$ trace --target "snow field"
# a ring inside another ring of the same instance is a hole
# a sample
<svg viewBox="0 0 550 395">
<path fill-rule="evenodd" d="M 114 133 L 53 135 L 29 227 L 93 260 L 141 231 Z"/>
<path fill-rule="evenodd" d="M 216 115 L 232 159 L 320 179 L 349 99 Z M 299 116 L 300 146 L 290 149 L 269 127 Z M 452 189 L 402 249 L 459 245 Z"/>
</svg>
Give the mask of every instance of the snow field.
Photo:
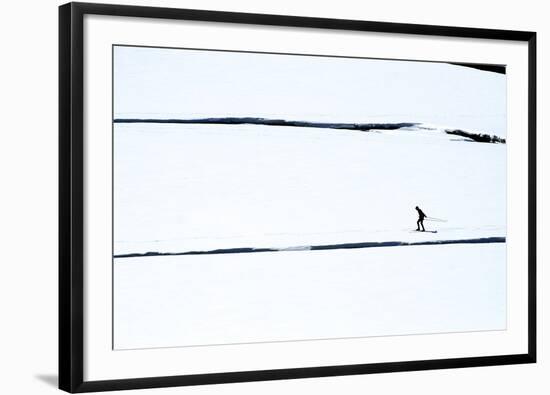
<svg viewBox="0 0 550 395">
<path fill-rule="evenodd" d="M 343 250 L 218 255 L 115 259 L 114 309 L 115 349 L 123 349 L 315 339 L 493 330 L 506 329 L 506 274 L 505 243 L 472 245 L 418 246 Z"/>
</svg>

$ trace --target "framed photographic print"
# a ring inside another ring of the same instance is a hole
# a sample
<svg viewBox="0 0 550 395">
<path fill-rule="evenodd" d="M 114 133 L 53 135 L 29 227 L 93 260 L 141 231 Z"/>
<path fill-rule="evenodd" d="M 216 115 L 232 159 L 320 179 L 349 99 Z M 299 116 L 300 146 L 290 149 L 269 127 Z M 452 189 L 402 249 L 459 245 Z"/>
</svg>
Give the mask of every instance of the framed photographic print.
<svg viewBox="0 0 550 395">
<path fill-rule="evenodd" d="M 83 3 L 70 3 L 60 7 L 60 303 L 59 358 L 60 389 L 81 392 L 527 363 L 536 361 L 536 34 L 528 32 Z"/>
</svg>

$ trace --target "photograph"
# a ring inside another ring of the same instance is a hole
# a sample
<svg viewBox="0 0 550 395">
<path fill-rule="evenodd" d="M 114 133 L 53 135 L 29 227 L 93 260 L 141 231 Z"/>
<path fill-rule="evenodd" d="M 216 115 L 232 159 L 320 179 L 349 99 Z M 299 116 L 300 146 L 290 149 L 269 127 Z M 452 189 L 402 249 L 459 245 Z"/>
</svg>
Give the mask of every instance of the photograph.
<svg viewBox="0 0 550 395">
<path fill-rule="evenodd" d="M 507 67 L 503 65 L 315 55 L 125 45 L 112 45 L 112 269 L 113 276 L 112 349 L 125 350 L 241 344 L 496 331 L 507 330 Z"/>
</svg>

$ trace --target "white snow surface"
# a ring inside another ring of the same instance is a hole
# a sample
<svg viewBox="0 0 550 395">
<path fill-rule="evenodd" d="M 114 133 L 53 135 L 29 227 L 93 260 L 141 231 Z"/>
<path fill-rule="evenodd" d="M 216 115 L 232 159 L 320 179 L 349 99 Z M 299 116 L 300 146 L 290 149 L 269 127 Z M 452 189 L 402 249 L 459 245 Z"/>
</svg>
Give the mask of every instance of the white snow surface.
<svg viewBox="0 0 550 395">
<path fill-rule="evenodd" d="M 116 259 L 114 267 L 115 280 L 114 295 L 114 343 L 116 349 L 125 349 L 281 341 L 494 330 L 506 330 L 506 275 L 505 244 L 418 246 L 344 250 L 134 258 Z"/>
<path fill-rule="evenodd" d="M 191 125 L 115 124 L 114 203 L 114 255 L 131 253 L 204 251 L 223 248 L 260 247 L 277 248 L 370 241 L 412 241 L 466 239 L 506 235 L 506 145 L 473 142 L 435 130 L 406 130 L 366 132 L 309 128 L 248 125 Z M 429 216 L 444 219 L 448 222 L 425 222 L 425 227 L 438 233 L 411 232 L 416 226 L 416 204 Z"/>
<path fill-rule="evenodd" d="M 292 248 L 296 251 L 114 259 L 114 345 L 119 349 L 450 332 L 506 329 L 506 243 L 416 246 L 320 251 L 299 251 L 302 246 L 362 242 L 455 240 L 506 236 L 506 144 L 476 143 L 444 132 L 448 128 L 506 137 L 506 76 L 444 63 L 251 54 L 210 51 L 114 47 L 114 118 L 158 118 L 263 117 L 289 120 L 354 123 L 415 122 L 417 126 L 400 130 L 367 132 L 300 127 L 245 125 L 156 124 L 114 124 L 114 254 L 203 251 L 228 248 Z M 437 233 L 416 233 L 417 205 L 428 215 L 447 222 L 425 222 L 426 228 Z"/>
</svg>

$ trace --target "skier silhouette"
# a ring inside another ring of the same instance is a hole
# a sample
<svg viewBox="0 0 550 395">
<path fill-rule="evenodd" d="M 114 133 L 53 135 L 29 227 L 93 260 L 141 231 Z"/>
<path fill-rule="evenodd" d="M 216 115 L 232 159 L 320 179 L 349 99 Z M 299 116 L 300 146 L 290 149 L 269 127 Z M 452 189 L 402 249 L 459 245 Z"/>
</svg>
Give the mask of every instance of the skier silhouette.
<svg viewBox="0 0 550 395">
<path fill-rule="evenodd" d="M 424 219 L 426 216 L 426 214 L 417 206 L 414 208 L 417 210 L 419 217 L 417 221 L 417 231 L 420 231 L 420 226 L 422 226 L 422 231 L 426 231 L 425 230 L 423 223 Z"/>
</svg>

